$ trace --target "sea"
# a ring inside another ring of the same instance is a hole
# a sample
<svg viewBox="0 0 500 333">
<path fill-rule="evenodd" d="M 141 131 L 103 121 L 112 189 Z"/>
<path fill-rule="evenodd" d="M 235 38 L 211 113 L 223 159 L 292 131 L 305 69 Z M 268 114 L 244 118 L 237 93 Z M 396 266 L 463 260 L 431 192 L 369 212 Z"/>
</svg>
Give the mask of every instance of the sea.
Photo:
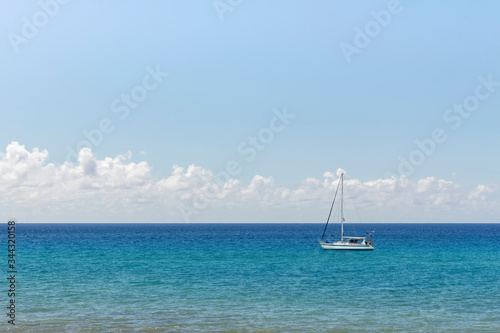
<svg viewBox="0 0 500 333">
<path fill-rule="evenodd" d="M 11 332 L 461 332 L 500 332 L 500 224 L 353 224 L 355 236 L 374 230 L 375 250 L 366 252 L 323 250 L 318 244 L 324 229 L 324 224 L 39 224 L 17 223 L 15 231 L 15 325 L 9 322 L 9 275 L 7 244 L 7 224 L 3 229 L 0 245 L 4 252 L 0 302 L 3 313 L 0 325 L 0 331 Z M 332 226 L 327 235 L 337 232 L 338 226 Z"/>
</svg>

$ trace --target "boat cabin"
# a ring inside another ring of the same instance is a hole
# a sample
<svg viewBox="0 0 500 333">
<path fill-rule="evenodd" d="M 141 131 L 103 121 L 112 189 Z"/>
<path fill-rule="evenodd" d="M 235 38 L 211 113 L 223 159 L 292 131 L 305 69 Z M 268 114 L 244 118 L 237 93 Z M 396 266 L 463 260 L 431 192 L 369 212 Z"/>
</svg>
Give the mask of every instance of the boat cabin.
<svg viewBox="0 0 500 333">
<path fill-rule="evenodd" d="M 366 244 L 366 242 L 365 237 L 343 237 L 347 240 L 345 242 L 349 244 L 358 245 Z"/>
</svg>

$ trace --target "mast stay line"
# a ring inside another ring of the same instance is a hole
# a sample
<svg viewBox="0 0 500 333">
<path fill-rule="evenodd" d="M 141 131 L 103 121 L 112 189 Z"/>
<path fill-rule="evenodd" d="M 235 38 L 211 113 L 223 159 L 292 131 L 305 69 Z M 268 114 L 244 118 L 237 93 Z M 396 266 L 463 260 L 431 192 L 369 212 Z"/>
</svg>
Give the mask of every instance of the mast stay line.
<svg viewBox="0 0 500 333">
<path fill-rule="evenodd" d="M 331 207 L 327 220 L 324 230 L 323 234 L 322 235 L 321 239 L 322 241 L 326 232 L 329 221 L 329 219 L 330 219 L 334 204 L 337 194 L 340 184 L 340 182 L 339 182 L 335 193 Z"/>
</svg>

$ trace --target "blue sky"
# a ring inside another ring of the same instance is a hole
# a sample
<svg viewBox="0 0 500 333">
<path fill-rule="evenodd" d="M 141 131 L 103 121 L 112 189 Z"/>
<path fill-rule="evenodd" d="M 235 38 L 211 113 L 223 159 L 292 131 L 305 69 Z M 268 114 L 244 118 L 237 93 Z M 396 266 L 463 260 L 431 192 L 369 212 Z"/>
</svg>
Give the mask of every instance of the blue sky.
<svg viewBox="0 0 500 333">
<path fill-rule="evenodd" d="M 69 162 L 76 169 L 84 164 L 68 159 L 68 149 L 78 150 L 78 146 L 104 119 L 109 133 L 93 136 L 97 143 L 88 145 L 95 162 L 124 155 L 124 171 L 146 165 L 141 182 L 129 184 L 127 195 L 140 192 L 133 186 L 155 186 L 173 177 L 177 165 L 187 174 L 189 166 L 195 166 L 190 175 L 224 171 L 229 161 L 236 161 L 240 169 L 232 177 L 241 187 L 227 195 L 238 203 L 221 196 L 193 217 L 195 221 L 274 222 L 322 222 L 327 212 L 331 189 L 337 178 L 325 178 L 325 171 L 335 175 L 340 167 L 361 184 L 403 177 L 414 185 L 405 187 L 409 201 L 386 212 L 390 198 L 383 202 L 366 200 L 367 222 L 432 222 L 476 219 L 489 222 L 498 220 L 498 196 L 500 177 L 498 148 L 500 115 L 500 46 L 498 42 L 500 4 L 494 1 L 481 2 L 377 1 L 152 1 L 147 3 L 135 1 L 42 1 L 4 3 L 0 21 L 1 115 L 0 145 L 7 172 L 8 166 L 20 171 L 20 166 L 8 159 L 6 146 L 28 158 L 35 148 L 48 153 L 41 163 L 28 164 L 29 173 L 44 175 L 51 163 L 63 175 L 62 167 Z M 125 202 L 106 202 L 105 198 L 118 196 L 119 178 L 106 189 L 95 189 L 95 196 L 83 197 L 75 196 L 73 202 L 62 204 L 57 200 L 42 202 L 3 199 L 2 205 L 11 215 L 32 222 L 68 219 L 118 221 L 138 218 L 143 210 L 122 213 L 121 206 L 141 202 L 154 222 L 183 222 L 177 208 L 181 204 L 195 205 L 191 200 L 210 179 L 200 176 L 199 181 L 187 182 L 190 194 L 173 184 L 159 190 L 165 201 L 153 203 L 150 197 L 132 197 Z M 427 197 L 443 194 L 442 187 L 416 189 L 429 177 L 459 186 L 446 206 L 439 199 L 421 209 L 413 193 L 428 193 Z M 481 186 L 486 186 L 468 211 L 478 213 L 466 218 L 455 210 Z M 281 131 L 266 132 L 278 111 L 294 115 Z M 26 173 L 4 178 L 5 186 L 18 188 L 21 198 L 26 190 Z M 266 142 L 250 161 L 240 150 L 252 147 L 249 138 L 260 135 Z M 308 194 L 289 205 L 276 199 L 282 189 Z M 124 119 L 122 96 L 135 94 L 139 100 Z M 302 191 L 308 179 L 332 180 L 309 193 Z M 47 193 L 42 179 L 32 179 L 40 197 Z M 467 102 L 473 111 L 446 111 Z M 357 52 L 346 56 L 342 44 L 357 48 Z M 445 139 L 437 143 L 432 134 L 437 128 Z M 91 214 L 83 207 L 94 204 L 100 207 Z M 168 73 L 155 81 L 150 72 Z M 65 188 L 65 176 L 53 182 Z M 414 141 L 427 142 L 427 152 Z M 401 168 L 403 158 L 412 168 Z M 374 197 L 383 197 L 372 185 Z M 103 176 L 98 166 L 96 177 Z M 402 194 L 393 190 L 395 199 Z"/>
</svg>

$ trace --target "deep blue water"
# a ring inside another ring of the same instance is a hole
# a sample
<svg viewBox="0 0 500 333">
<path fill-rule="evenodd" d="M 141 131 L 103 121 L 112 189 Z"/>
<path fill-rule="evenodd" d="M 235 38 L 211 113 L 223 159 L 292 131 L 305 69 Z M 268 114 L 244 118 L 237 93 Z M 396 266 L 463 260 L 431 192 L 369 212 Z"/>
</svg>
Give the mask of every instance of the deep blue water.
<svg viewBox="0 0 500 333">
<path fill-rule="evenodd" d="M 317 224 L 17 224 L 16 262 L 17 266 L 16 323 L 15 329 L 8 324 L 5 314 L 0 330 L 51 332 L 253 332 L 386 332 L 402 331 L 423 332 L 500 331 L 500 224 L 360 224 L 355 226 L 358 235 L 375 229 L 375 250 L 371 252 L 326 251 L 317 246 L 325 225 Z M 7 282 L 0 297 L 4 310 L 8 304 Z M 6 250 L 6 225 L 0 244 Z M 5 254 L 4 267 L 8 264 Z"/>
</svg>

